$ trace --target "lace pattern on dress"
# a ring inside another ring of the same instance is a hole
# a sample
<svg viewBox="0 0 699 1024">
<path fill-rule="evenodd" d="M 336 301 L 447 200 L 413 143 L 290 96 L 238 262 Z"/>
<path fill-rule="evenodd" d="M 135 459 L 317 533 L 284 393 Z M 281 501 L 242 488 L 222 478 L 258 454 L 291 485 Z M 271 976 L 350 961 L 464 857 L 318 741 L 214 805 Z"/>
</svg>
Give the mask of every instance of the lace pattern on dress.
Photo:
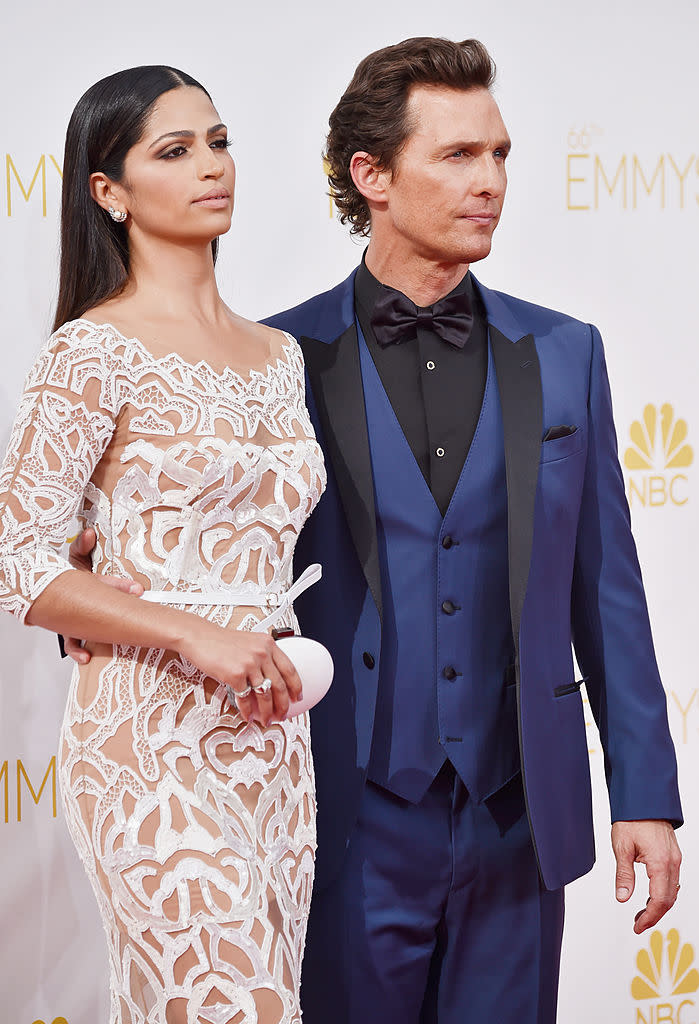
<svg viewBox="0 0 699 1024">
<path fill-rule="evenodd" d="M 60 779 L 67 821 L 96 895 L 107 935 L 110 955 L 111 1024 L 228 1024 L 298 1024 L 301 962 L 312 883 L 315 842 L 315 801 L 307 715 L 269 728 L 243 722 L 221 686 L 172 651 L 93 644 L 91 664 L 74 672 L 63 725 Z M 66 325 L 45 344 L 29 375 L 0 476 L 0 606 L 23 620 L 33 601 L 54 578 L 71 568 L 58 551 L 76 514 L 97 530 L 94 572 L 128 575 L 157 590 L 208 592 L 245 584 L 282 591 L 291 583 L 295 540 L 326 484 L 323 460 L 305 407 L 303 360 L 295 340 L 281 334 L 265 366 L 243 375 L 230 368 L 218 372 L 204 362 L 190 363 L 176 353 L 156 358 L 140 341 L 123 337 L 114 327 L 78 320 Z M 266 614 L 257 607 L 197 606 L 191 610 L 229 628 L 250 628 Z"/>
</svg>

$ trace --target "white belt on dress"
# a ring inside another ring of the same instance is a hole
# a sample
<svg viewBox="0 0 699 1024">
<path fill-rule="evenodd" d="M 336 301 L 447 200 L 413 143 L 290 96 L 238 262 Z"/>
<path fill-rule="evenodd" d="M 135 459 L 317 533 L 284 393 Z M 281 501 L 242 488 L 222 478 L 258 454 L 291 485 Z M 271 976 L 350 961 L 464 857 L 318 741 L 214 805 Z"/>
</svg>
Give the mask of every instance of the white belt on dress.
<svg viewBox="0 0 699 1024">
<path fill-rule="evenodd" d="M 293 604 L 300 595 L 322 578 L 322 566 L 317 563 L 309 566 L 285 592 L 274 591 L 248 584 L 242 586 L 199 592 L 192 592 L 172 590 L 146 590 L 140 599 L 155 603 L 209 606 L 217 605 L 234 606 L 273 607 L 273 611 L 255 625 L 254 631 L 264 631 L 277 622 Z"/>
</svg>

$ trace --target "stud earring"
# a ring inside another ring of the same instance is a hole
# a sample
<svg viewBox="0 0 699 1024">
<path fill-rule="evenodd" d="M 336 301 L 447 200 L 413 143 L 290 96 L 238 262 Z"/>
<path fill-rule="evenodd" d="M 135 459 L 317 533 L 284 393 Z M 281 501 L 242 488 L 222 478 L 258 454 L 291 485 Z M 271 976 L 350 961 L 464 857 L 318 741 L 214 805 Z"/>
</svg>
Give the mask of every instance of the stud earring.
<svg viewBox="0 0 699 1024">
<path fill-rule="evenodd" d="M 128 215 L 126 211 L 119 211 L 110 206 L 108 209 L 108 212 L 113 221 L 117 223 L 123 223 L 126 219 Z"/>
</svg>

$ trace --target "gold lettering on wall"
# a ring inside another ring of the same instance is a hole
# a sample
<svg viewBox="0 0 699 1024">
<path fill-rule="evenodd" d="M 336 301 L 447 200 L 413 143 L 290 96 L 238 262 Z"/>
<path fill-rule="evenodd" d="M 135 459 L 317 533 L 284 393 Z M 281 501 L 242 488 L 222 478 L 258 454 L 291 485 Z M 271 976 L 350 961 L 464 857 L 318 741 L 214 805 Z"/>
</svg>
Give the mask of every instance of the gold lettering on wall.
<svg viewBox="0 0 699 1024">
<path fill-rule="evenodd" d="M 38 806 L 45 789 L 50 797 L 53 818 L 57 817 L 57 797 L 56 758 L 54 754 L 50 760 L 37 790 L 23 761 L 20 757 L 16 762 L 16 808 L 11 808 L 9 779 L 10 771 L 10 762 L 5 759 L 0 768 L 0 793 L 4 801 L 4 823 L 9 823 L 11 815 L 13 821 L 22 822 L 23 810 L 26 818 L 26 796 L 30 796 L 35 806 Z M 36 780 L 36 774 L 32 770 L 32 774 Z"/>
<path fill-rule="evenodd" d="M 678 695 L 675 691 L 671 691 L 671 695 L 676 706 L 681 716 L 682 724 L 682 744 L 687 745 L 689 737 L 688 716 L 693 707 L 699 715 L 699 701 L 695 704 L 695 700 L 699 691 L 696 687 L 692 692 L 687 703 L 683 705 Z"/>
<path fill-rule="evenodd" d="M 17 196 L 17 187 L 26 204 L 30 202 L 35 186 L 40 182 L 38 193 L 41 199 L 42 211 L 42 216 L 46 217 L 47 213 L 47 154 L 41 154 L 38 163 L 29 183 L 25 188 L 25 179 L 23 180 L 11 155 L 6 153 L 6 194 L 7 214 L 10 218 L 13 213 L 12 201 L 13 193 Z M 48 160 L 62 180 L 62 169 L 53 154 L 48 154 Z"/>
<path fill-rule="evenodd" d="M 569 211 L 588 212 L 619 210 L 640 211 L 648 209 L 667 210 L 696 209 L 699 205 L 699 153 L 681 154 L 662 152 L 650 156 L 631 151 L 613 152 L 599 141 L 604 131 L 595 124 L 579 130 L 571 130 L 567 136 L 566 177 L 566 206 Z M 698 185 L 692 196 L 692 182 Z"/>
</svg>

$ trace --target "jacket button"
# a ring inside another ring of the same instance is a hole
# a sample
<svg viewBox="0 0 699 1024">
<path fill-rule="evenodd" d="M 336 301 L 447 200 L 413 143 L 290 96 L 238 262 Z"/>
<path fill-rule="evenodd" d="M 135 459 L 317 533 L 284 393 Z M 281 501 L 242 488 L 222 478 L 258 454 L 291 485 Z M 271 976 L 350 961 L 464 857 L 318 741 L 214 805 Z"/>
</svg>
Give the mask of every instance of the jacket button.
<svg viewBox="0 0 699 1024">
<path fill-rule="evenodd" d="M 446 680 L 452 681 L 456 678 L 458 674 L 454 667 L 450 665 L 445 667 L 442 674 Z"/>
<path fill-rule="evenodd" d="M 454 543 L 452 538 L 449 534 L 443 537 L 441 543 L 443 548 L 448 550 Z"/>
<path fill-rule="evenodd" d="M 444 613 L 448 615 L 453 615 L 456 610 L 456 606 L 451 600 L 447 600 L 442 603 L 441 608 Z"/>
<path fill-rule="evenodd" d="M 363 654 L 363 661 L 365 665 L 368 669 L 373 669 L 375 665 L 375 659 L 373 655 L 369 652 L 365 651 Z"/>
</svg>

